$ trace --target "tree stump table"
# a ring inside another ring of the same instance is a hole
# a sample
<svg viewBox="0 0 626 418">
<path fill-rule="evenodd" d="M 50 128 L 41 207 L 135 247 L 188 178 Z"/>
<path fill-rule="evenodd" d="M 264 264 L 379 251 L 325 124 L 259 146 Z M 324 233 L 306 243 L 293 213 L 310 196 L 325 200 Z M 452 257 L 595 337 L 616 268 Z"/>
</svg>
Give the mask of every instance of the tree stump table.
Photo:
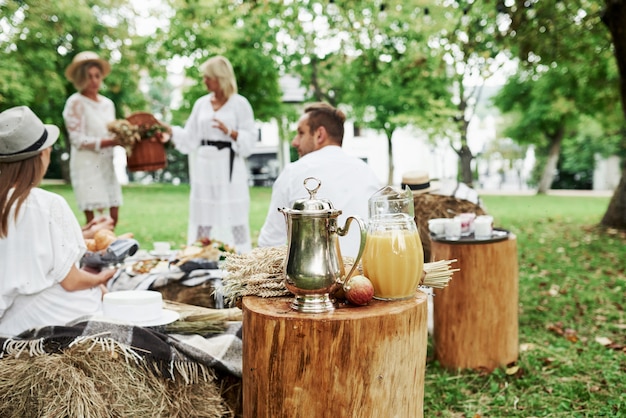
<svg viewBox="0 0 626 418">
<path fill-rule="evenodd" d="M 247 297 L 243 298 L 243 415 L 248 418 L 349 417 L 422 417 L 427 343 L 427 310 L 426 295 L 418 290 L 416 297 L 408 300 L 388 302 L 374 300 L 368 306 L 356 307 L 342 306 L 329 313 L 313 314 L 296 312 L 290 308 L 291 298 L 269 298 Z"/>
<path fill-rule="evenodd" d="M 471 240 L 457 242 L 432 240 L 431 247 L 431 261 L 456 259 L 459 263 L 454 266 L 461 269 L 455 274 L 447 288 L 434 290 L 434 339 L 435 357 L 443 367 L 450 369 L 469 368 L 489 371 L 516 361 L 519 353 L 518 334 L 518 265 L 516 239 L 515 235 L 509 234 L 508 238 L 493 242 L 486 242 Z"/>
</svg>

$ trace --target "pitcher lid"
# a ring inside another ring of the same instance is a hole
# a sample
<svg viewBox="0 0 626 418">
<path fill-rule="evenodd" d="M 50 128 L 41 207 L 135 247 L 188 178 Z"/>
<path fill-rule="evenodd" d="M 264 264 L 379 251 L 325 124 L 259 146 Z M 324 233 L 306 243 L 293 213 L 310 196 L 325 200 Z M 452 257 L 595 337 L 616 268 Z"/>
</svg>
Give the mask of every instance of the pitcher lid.
<svg viewBox="0 0 626 418">
<path fill-rule="evenodd" d="M 305 213 L 312 212 L 310 213 L 331 212 L 341 212 L 336 210 L 330 200 L 322 198 L 317 198 L 316 194 L 321 185 L 321 181 L 314 177 L 307 177 L 304 181 L 304 187 L 309 193 L 309 197 L 295 200 L 292 205 L 291 210 Z M 311 189 L 307 183 L 312 183 L 317 182 L 316 186 Z"/>
</svg>

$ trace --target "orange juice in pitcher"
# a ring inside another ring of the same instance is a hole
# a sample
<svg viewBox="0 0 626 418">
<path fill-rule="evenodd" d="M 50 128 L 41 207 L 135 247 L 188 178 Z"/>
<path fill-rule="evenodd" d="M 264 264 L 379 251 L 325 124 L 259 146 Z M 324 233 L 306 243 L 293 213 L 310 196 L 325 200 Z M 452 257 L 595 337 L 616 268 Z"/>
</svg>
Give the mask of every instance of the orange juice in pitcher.
<svg viewBox="0 0 626 418">
<path fill-rule="evenodd" d="M 422 243 L 413 218 L 405 214 L 391 214 L 378 216 L 370 220 L 365 248 L 362 258 L 362 264 L 364 275 L 369 278 L 374 288 L 374 298 L 384 300 L 408 299 L 415 296 L 423 271 L 424 263 Z"/>
</svg>

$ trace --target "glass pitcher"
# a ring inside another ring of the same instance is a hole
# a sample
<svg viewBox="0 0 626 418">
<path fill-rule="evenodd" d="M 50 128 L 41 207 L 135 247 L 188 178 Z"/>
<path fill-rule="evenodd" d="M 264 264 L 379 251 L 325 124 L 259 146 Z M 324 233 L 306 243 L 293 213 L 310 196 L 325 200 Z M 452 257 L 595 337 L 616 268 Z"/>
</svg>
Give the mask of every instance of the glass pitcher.
<svg viewBox="0 0 626 418">
<path fill-rule="evenodd" d="M 371 281 L 374 288 L 374 298 L 381 300 L 400 300 L 414 297 L 423 273 L 424 261 L 422 244 L 414 218 L 413 196 L 410 190 L 397 191 L 388 185 L 373 195 L 369 201 L 369 218 L 366 243 L 362 258 L 363 273 Z"/>
</svg>

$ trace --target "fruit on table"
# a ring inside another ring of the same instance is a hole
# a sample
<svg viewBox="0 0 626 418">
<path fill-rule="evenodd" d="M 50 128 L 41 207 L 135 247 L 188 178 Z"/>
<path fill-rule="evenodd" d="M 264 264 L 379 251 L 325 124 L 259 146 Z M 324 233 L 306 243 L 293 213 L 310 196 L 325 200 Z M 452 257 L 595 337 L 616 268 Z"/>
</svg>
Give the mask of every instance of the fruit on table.
<svg viewBox="0 0 626 418">
<path fill-rule="evenodd" d="M 362 275 L 357 275 L 349 278 L 343 285 L 343 289 L 347 300 L 352 304 L 361 306 L 369 303 L 373 299 L 374 293 L 374 289 L 372 284 L 368 278 Z"/>
</svg>

